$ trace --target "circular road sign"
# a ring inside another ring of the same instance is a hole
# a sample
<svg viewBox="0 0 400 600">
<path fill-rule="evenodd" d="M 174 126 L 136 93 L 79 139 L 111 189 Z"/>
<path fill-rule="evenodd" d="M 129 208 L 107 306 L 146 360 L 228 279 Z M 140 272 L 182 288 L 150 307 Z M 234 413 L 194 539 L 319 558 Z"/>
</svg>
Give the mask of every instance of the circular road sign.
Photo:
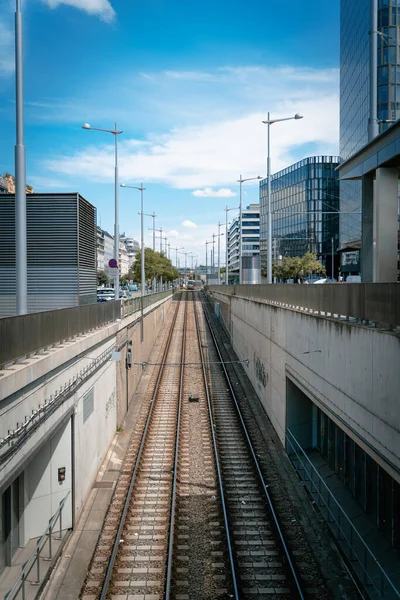
<svg viewBox="0 0 400 600">
<path fill-rule="evenodd" d="M 111 268 L 118 268 L 118 264 L 116 259 L 113 258 L 109 260 L 108 265 Z"/>
</svg>

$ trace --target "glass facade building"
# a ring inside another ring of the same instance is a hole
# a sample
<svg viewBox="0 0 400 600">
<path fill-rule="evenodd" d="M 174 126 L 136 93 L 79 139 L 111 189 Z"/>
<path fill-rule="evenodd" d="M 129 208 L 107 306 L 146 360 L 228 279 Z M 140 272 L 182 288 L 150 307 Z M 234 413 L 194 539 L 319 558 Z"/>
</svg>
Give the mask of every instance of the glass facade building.
<svg viewBox="0 0 400 600">
<path fill-rule="evenodd" d="M 335 255 L 338 249 L 339 237 L 339 189 L 338 174 L 335 170 L 339 163 L 339 158 L 335 156 L 315 156 L 306 158 L 273 175 L 271 179 L 272 219 L 272 256 L 274 260 L 281 256 L 302 256 L 308 251 L 316 254 L 318 259 L 322 261 L 331 275 L 332 241 Z M 263 264 L 267 259 L 267 239 L 268 235 L 267 202 L 267 179 L 260 182 L 261 226 L 261 253 Z"/>
<path fill-rule="evenodd" d="M 371 28 L 370 1 L 362 0 L 341 0 L 340 13 L 340 160 L 346 160 L 368 142 L 368 130 L 370 87 L 369 67 L 370 39 L 369 32 Z M 378 101 L 377 112 L 378 120 L 398 120 L 400 116 L 400 0 L 378 0 L 378 30 L 382 35 L 378 35 Z M 361 239 L 361 181 L 342 181 L 340 185 L 341 214 L 340 219 L 340 244 L 342 248 Z M 380 123 L 380 132 L 389 127 L 388 123 Z"/>
</svg>

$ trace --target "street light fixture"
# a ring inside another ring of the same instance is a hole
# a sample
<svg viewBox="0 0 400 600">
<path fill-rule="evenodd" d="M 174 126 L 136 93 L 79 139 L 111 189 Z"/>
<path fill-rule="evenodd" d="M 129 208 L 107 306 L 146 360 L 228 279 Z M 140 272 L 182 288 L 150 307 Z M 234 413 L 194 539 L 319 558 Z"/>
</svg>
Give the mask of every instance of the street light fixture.
<svg viewBox="0 0 400 600">
<path fill-rule="evenodd" d="M 270 126 L 274 123 L 291 120 L 298 120 L 303 118 L 303 116 L 297 113 L 292 117 L 277 119 L 270 119 L 270 114 L 268 111 L 267 120 L 261 122 L 267 125 L 267 201 L 268 223 L 268 234 L 267 257 L 267 283 L 272 283 L 272 227 L 271 196 L 271 171 L 270 148 Z"/>
<path fill-rule="evenodd" d="M 141 194 L 141 213 L 140 211 L 141 219 L 141 340 L 143 343 L 144 335 L 143 310 L 144 301 L 145 285 L 145 260 L 144 237 L 144 211 L 143 192 L 147 189 L 143 187 L 143 183 L 141 183 L 140 187 L 125 184 L 121 184 L 121 187 L 139 190 Z"/>
<path fill-rule="evenodd" d="M 92 127 L 87 123 L 84 123 L 81 127 L 86 130 L 93 130 L 105 132 L 113 134 L 115 137 L 115 204 L 115 214 L 114 237 L 114 257 L 117 262 L 117 267 L 114 281 L 115 299 L 119 300 L 119 273 L 120 269 L 119 258 L 119 226 L 118 217 L 119 219 L 118 210 L 118 136 L 124 132 L 117 129 L 117 123 L 115 123 L 115 130 Z"/>
<path fill-rule="evenodd" d="M 242 178 L 242 175 L 240 175 L 240 179 L 236 181 L 240 184 L 240 188 L 239 219 L 239 284 L 242 284 L 242 185 L 244 182 L 263 179 L 261 176 L 246 178 Z"/>
</svg>

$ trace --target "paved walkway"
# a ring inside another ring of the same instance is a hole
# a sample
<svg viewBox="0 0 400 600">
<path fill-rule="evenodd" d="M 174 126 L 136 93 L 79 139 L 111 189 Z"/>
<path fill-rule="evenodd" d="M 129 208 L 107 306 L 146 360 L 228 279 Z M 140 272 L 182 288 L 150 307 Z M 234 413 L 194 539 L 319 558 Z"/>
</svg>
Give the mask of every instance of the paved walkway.
<svg viewBox="0 0 400 600">
<path fill-rule="evenodd" d="M 150 370 L 146 370 L 142 375 L 139 386 L 131 402 L 130 408 L 126 417 L 124 431 L 116 434 L 100 470 L 95 483 L 89 495 L 78 522 L 41 596 L 42 600 L 77 600 L 88 570 L 89 566 L 106 514 L 131 436 L 139 416 L 145 392 L 150 376 Z"/>
</svg>

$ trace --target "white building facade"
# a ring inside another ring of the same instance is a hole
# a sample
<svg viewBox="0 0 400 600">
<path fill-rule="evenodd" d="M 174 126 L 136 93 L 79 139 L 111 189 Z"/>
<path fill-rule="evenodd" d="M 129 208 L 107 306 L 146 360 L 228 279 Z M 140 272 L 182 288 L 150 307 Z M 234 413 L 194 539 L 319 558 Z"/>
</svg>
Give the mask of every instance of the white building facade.
<svg viewBox="0 0 400 600">
<path fill-rule="evenodd" d="M 228 247 L 228 262 L 229 282 L 235 283 L 239 283 L 239 268 L 240 246 L 240 239 L 242 244 L 242 255 L 243 259 L 250 257 L 258 257 L 260 254 L 260 204 L 251 204 L 242 211 L 242 226 L 240 232 L 240 220 L 239 216 L 234 219 L 228 231 L 228 237 L 227 241 Z"/>
</svg>

